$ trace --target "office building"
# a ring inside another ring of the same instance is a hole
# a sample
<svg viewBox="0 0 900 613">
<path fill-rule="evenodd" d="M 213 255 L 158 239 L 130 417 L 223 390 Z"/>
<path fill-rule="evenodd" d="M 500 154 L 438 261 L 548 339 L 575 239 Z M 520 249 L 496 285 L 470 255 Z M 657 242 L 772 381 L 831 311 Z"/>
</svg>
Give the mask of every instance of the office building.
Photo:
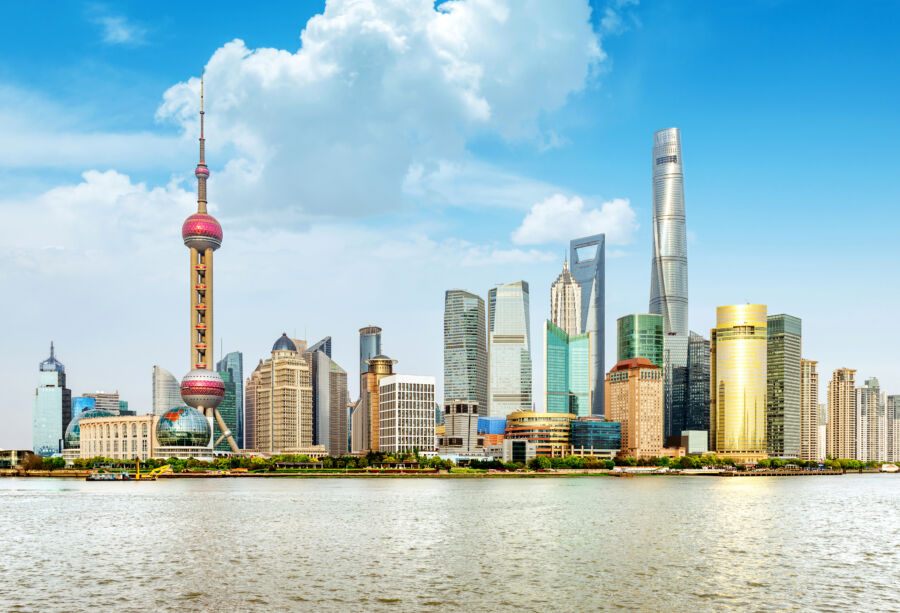
<svg viewBox="0 0 900 613">
<path fill-rule="evenodd" d="M 71 418 L 70 422 L 75 419 L 75 417 L 81 413 L 95 408 L 96 402 L 94 398 L 80 396 L 72 398 L 72 403 Z"/>
<path fill-rule="evenodd" d="M 503 284 L 491 289 L 488 294 L 489 392 L 488 416 L 503 417 L 514 411 L 532 409 L 532 372 L 529 297 L 529 284 L 523 280 L 513 283 Z"/>
<path fill-rule="evenodd" d="M 360 376 L 368 370 L 368 366 L 367 362 L 382 353 L 381 342 L 381 338 L 382 328 L 375 326 L 367 326 L 359 329 L 360 341 Z"/>
<path fill-rule="evenodd" d="M 885 409 L 879 383 L 877 378 L 870 378 L 864 381 L 864 386 L 857 388 L 856 393 L 857 415 L 859 420 L 858 431 L 858 438 L 863 441 L 860 451 L 860 460 L 882 462 L 886 461 L 887 432 L 885 414 Z"/>
<path fill-rule="evenodd" d="M 608 374 L 605 381 L 607 403 L 606 418 L 621 424 L 621 455 L 634 458 L 663 456 L 664 439 L 663 422 L 664 398 L 664 371 L 644 357 L 620 361 Z"/>
<path fill-rule="evenodd" d="M 509 440 L 523 439 L 535 444 L 535 454 L 554 457 L 563 457 L 567 455 L 569 450 L 570 422 L 577 417 L 573 414 L 561 413 L 541 413 L 530 411 L 515 411 L 507 416 L 503 445 L 507 446 Z"/>
<path fill-rule="evenodd" d="M 710 341 L 695 332 L 689 333 L 686 401 L 683 426 L 684 430 L 709 432 L 710 426 Z"/>
<path fill-rule="evenodd" d="M 366 364 L 367 371 L 361 376 L 361 396 L 353 411 L 351 429 L 352 453 L 365 453 L 369 451 L 378 451 L 380 443 L 379 426 L 380 415 L 379 384 L 382 379 L 393 374 L 393 367 L 398 362 L 389 357 L 379 354 L 368 360 Z"/>
<path fill-rule="evenodd" d="M 314 444 L 324 446 L 329 455 L 338 456 L 347 454 L 347 373 L 330 358 L 330 336 L 309 348 L 306 354 L 310 362 L 313 391 L 314 437 Z"/>
<path fill-rule="evenodd" d="M 54 346 L 51 341 L 50 356 L 39 365 L 39 379 L 33 403 L 33 449 L 36 454 L 46 457 L 62 452 L 63 435 L 71 418 L 72 404 L 71 390 L 66 387 L 65 366 L 56 359 Z"/>
<path fill-rule="evenodd" d="M 609 421 L 599 417 L 580 417 L 570 421 L 570 454 L 584 457 L 589 456 L 600 458 L 613 458 L 621 448 L 621 423 Z"/>
<path fill-rule="evenodd" d="M 438 452 L 442 454 L 459 454 L 463 455 L 483 452 L 483 443 L 478 435 L 479 415 L 479 408 L 476 403 L 460 399 L 445 400 L 443 409 L 444 419 L 444 436 L 438 435 Z"/>
<path fill-rule="evenodd" d="M 767 412 L 766 419 L 767 441 L 767 452 L 770 457 L 785 458 L 798 458 L 801 452 L 801 343 L 802 330 L 800 318 L 784 314 L 767 316 Z"/>
<path fill-rule="evenodd" d="M 444 400 L 459 400 L 476 404 L 484 417 L 488 415 L 488 361 L 486 317 L 484 299 L 465 290 L 455 289 L 445 292 L 444 319 Z"/>
<path fill-rule="evenodd" d="M 817 368 L 817 362 L 812 360 L 801 360 L 800 407 L 800 458 L 807 461 L 814 460 L 818 461 L 822 459 L 819 453 L 819 383 Z"/>
<path fill-rule="evenodd" d="M 177 379 L 167 370 L 155 364 L 152 369 L 152 412 L 156 415 L 161 415 L 172 409 L 183 405 L 180 392 L 180 385 Z"/>
<path fill-rule="evenodd" d="M 257 366 L 246 379 L 244 387 L 244 411 L 245 415 L 244 428 L 244 438 L 243 449 L 248 449 L 252 450 L 257 449 L 256 438 L 256 391 L 258 387 L 260 378 L 260 370 L 263 364 L 261 359 Z"/>
<path fill-rule="evenodd" d="M 580 417 L 587 417 L 592 414 L 590 369 L 592 352 L 590 342 L 591 336 L 587 333 L 570 335 L 552 322 L 546 321 L 544 327 L 544 382 L 546 411 L 553 413 L 570 413 Z"/>
<path fill-rule="evenodd" d="M 224 396 L 218 407 L 218 411 L 227 428 L 231 431 L 236 441 L 241 446 L 238 429 L 237 384 L 230 369 L 221 369 L 217 366 L 217 372 L 222 380 L 225 392 Z M 223 435 L 223 431 L 218 424 L 213 422 L 213 445 L 216 450 L 229 451 L 231 447 Z"/>
<path fill-rule="evenodd" d="M 114 414 L 118 414 L 120 407 L 120 401 L 118 392 L 108 393 L 101 391 L 91 393 L 82 394 L 84 398 L 89 398 L 94 400 L 94 408 L 112 412 Z"/>
<path fill-rule="evenodd" d="M 244 448 L 245 444 L 245 425 L 244 394 L 243 385 L 244 381 L 243 364 L 243 356 L 241 352 L 234 351 L 227 354 L 216 364 L 216 371 L 220 373 L 228 372 L 234 387 L 234 410 L 236 418 L 233 426 L 234 437 L 239 447 Z M 226 388 L 226 396 L 228 391 Z"/>
<path fill-rule="evenodd" d="M 855 369 L 841 368 L 835 370 L 828 386 L 827 405 L 827 418 L 826 451 L 827 456 L 834 459 L 860 459 L 861 451 L 857 446 L 857 434 L 858 420 L 856 403 L 855 380 Z"/>
<path fill-rule="evenodd" d="M 287 448 L 313 447 L 313 394 L 309 362 L 299 350 L 294 341 L 283 334 L 273 345 L 271 356 L 260 365 L 258 380 L 255 385 L 255 400 L 253 409 L 255 414 L 255 450 L 266 453 L 280 453 Z"/>
<path fill-rule="evenodd" d="M 570 336 L 575 336 L 583 333 L 582 325 L 581 306 L 582 297 L 581 288 L 570 271 L 568 265 L 568 257 L 564 261 L 563 270 L 557 279 L 551 286 L 551 314 L 550 321 Z"/>
<path fill-rule="evenodd" d="M 717 327 L 711 331 L 711 344 L 710 435 L 711 449 L 718 455 L 731 457 L 738 461 L 753 462 L 766 456 L 767 322 L 766 305 L 745 304 L 717 307 Z"/>
<path fill-rule="evenodd" d="M 378 396 L 379 408 L 378 431 L 379 442 L 378 449 L 386 453 L 393 453 L 403 451 L 433 451 L 435 446 L 435 429 L 433 409 L 435 401 L 435 378 L 430 376 L 420 376 L 393 374 L 380 379 Z M 477 416 L 472 417 L 477 425 Z"/>
<path fill-rule="evenodd" d="M 605 235 L 600 234 L 571 240 L 569 260 L 571 264 L 571 273 L 579 287 L 581 297 L 579 333 L 588 333 L 590 338 L 591 364 L 590 368 L 591 394 L 591 415 L 602 416 L 605 407 L 604 396 L 605 359 L 604 355 L 605 341 Z"/>
<path fill-rule="evenodd" d="M 647 359 L 660 368 L 664 367 L 663 359 L 664 355 L 662 316 L 657 314 L 632 314 L 621 317 L 617 320 L 617 362 L 640 357 Z"/>
</svg>

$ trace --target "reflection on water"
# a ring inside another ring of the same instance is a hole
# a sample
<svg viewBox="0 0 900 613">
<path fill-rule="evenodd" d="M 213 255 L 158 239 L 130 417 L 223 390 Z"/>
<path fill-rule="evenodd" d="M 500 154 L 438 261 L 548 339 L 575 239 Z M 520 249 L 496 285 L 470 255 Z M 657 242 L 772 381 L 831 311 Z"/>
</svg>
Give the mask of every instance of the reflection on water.
<svg viewBox="0 0 900 613">
<path fill-rule="evenodd" d="M 839 477 L 753 478 L 514 479 L 500 480 L 387 479 L 169 480 L 142 483 L 36 479 L 0 479 L 0 610 L 312 610 L 319 611 L 426 610 L 445 611 L 710 610 L 897 610 L 900 605 L 900 477 L 884 475 L 848 475 Z"/>
</svg>

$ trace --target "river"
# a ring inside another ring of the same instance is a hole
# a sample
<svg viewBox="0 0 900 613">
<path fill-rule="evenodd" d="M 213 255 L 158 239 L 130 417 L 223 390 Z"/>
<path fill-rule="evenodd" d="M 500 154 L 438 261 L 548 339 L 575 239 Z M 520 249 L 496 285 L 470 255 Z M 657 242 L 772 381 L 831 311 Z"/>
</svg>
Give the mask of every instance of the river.
<svg viewBox="0 0 900 613">
<path fill-rule="evenodd" d="M 756 610 L 887 611 L 900 609 L 900 476 L 847 474 L 843 476 L 734 478 L 682 477 L 495 479 L 225 479 L 90 483 L 73 479 L 0 478 L 0 610 L 233 611 L 593 611 L 597 610 L 672 611 Z"/>
</svg>

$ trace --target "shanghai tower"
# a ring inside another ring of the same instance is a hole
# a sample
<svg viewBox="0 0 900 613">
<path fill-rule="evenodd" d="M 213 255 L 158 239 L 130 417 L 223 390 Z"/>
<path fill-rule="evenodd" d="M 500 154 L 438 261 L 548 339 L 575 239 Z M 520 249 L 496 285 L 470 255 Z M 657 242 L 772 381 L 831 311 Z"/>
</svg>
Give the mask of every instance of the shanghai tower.
<svg viewBox="0 0 900 613">
<path fill-rule="evenodd" d="M 663 316 L 665 374 L 666 380 L 665 403 L 665 436 L 679 435 L 683 425 L 688 341 L 688 278 L 681 136 L 678 128 L 668 128 L 655 132 L 652 159 L 652 197 L 653 201 L 651 286 L 649 312 Z"/>
</svg>

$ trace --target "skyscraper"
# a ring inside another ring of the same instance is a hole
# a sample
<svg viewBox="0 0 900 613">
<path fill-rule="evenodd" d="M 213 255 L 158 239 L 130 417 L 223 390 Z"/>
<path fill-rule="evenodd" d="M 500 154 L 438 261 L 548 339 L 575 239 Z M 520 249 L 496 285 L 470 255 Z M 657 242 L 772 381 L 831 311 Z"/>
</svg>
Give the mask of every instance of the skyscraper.
<svg viewBox="0 0 900 613">
<path fill-rule="evenodd" d="M 858 425 L 855 386 L 855 370 L 846 368 L 835 369 L 831 380 L 828 385 L 828 393 L 826 450 L 827 456 L 836 459 L 859 459 L 859 450 L 857 446 L 857 429 Z"/>
<path fill-rule="evenodd" d="M 591 381 L 590 376 L 591 354 L 590 337 L 588 333 L 570 335 L 550 321 L 546 321 L 544 327 L 544 357 L 545 377 L 544 382 L 546 411 L 553 413 L 570 413 L 580 417 L 587 417 L 591 415 Z"/>
<path fill-rule="evenodd" d="M 528 282 L 519 281 L 500 285 L 489 290 L 488 299 L 489 364 L 490 380 L 489 417 L 504 417 L 514 411 L 532 409 L 532 364 L 530 350 L 530 319 Z"/>
<path fill-rule="evenodd" d="M 33 450 L 37 454 L 45 457 L 62 452 L 63 435 L 71 418 L 71 390 L 66 387 L 66 378 L 65 367 L 55 357 L 54 345 L 51 341 L 50 357 L 39 364 L 39 379 L 33 404 Z"/>
<path fill-rule="evenodd" d="M 234 434 L 236 442 L 240 440 L 238 429 L 237 396 L 237 381 L 234 379 L 231 371 L 227 369 L 220 370 L 217 365 L 217 371 L 223 382 L 225 394 L 217 409 L 226 425 Z M 222 451 L 227 451 L 231 448 L 228 443 L 222 436 L 222 431 L 218 424 L 213 423 L 213 444 L 215 449 Z"/>
<path fill-rule="evenodd" d="M 310 363 L 313 392 L 314 436 L 314 444 L 325 446 L 329 455 L 339 456 L 347 454 L 347 373 L 330 358 L 330 336 L 323 340 L 313 345 L 306 353 Z"/>
<path fill-rule="evenodd" d="M 688 347 L 687 389 L 683 430 L 709 431 L 710 427 L 710 341 L 695 332 L 690 332 Z"/>
<path fill-rule="evenodd" d="M 488 363 L 485 306 L 483 299 L 475 294 L 459 289 L 453 289 L 445 292 L 444 323 L 444 399 L 478 403 L 479 415 L 488 416 Z"/>
<path fill-rule="evenodd" d="M 254 409 L 256 420 L 256 447 L 260 452 L 278 453 L 285 449 L 302 447 L 307 448 L 313 445 L 313 394 L 309 363 L 305 356 L 299 352 L 293 340 L 283 334 L 273 345 L 270 359 L 265 360 L 259 368 L 259 380 L 254 386 L 256 394 Z"/>
<path fill-rule="evenodd" d="M 257 449 L 257 440 L 256 435 L 257 419 L 256 404 L 257 394 L 256 394 L 260 379 L 260 370 L 263 364 L 261 359 L 258 365 L 246 380 L 244 392 L 244 403 L 245 423 L 243 449 Z"/>
<path fill-rule="evenodd" d="M 216 371 L 220 373 L 227 372 L 229 373 L 234 386 L 234 408 L 236 420 L 233 426 L 229 423 L 229 427 L 233 427 L 236 441 L 239 447 L 244 448 L 245 415 L 244 410 L 243 369 L 243 356 L 241 352 L 234 351 L 227 354 L 216 364 Z"/>
<path fill-rule="evenodd" d="M 634 358 L 621 361 L 607 374 L 605 382 L 607 403 L 606 417 L 621 424 L 621 450 L 623 455 L 636 458 L 661 455 L 663 448 L 663 371 L 646 358 Z"/>
<path fill-rule="evenodd" d="M 886 416 L 888 432 L 887 435 L 887 447 L 886 451 L 887 461 L 895 463 L 900 462 L 900 395 L 888 395 L 886 398 Z"/>
<path fill-rule="evenodd" d="M 368 370 L 367 361 L 382 353 L 381 342 L 381 338 L 382 328 L 375 326 L 367 326 L 359 329 L 360 341 L 360 376 Z"/>
<path fill-rule="evenodd" d="M 602 416 L 604 411 L 605 367 L 604 355 L 605 345 L 605 234 L 600 234 L 571 240 L 569 258 L 572 274 L 580 289 L 581 298 L 580 307 L 580 333 L 590 334 L 591 358 L 590 368 L 592 415 Z"/>
<path fill-rule="evenodd" d="M 686 371 L 688 346 L 688 278 L 681 136 L 678 127 L 655 131 L 652 155 L 652 197 L 653 201 L 651 286 L 649 312 L 663 316 L 666 391 L 665 396 L 666 435 L 676 435 L 685 421 L 686 404 L 688 392 L 685 388 L 689 377 Z"/>
<path fill-rule="evenodd" d="M 367 370 L 361 378 L 361 398 L 354 410 L 354 417 L 353 428 L 365 430 L 359 436 L 353 435 L 353 452 L 378 451 L 380 443 L 380 415 L 379 384 L 382 379 L 393 374 L 393 366 L 398 362 L 383 354 L 379 354 L 367 361 Z"/>
<path fill-rule="evenodd" d="M 189 347 L 191 371 L 181 380 L 181 397 L 188 406 L 200 412 L 211 425 L 214 419 L 227 440 L 232 451 L 237 453 L 239 449 L 230 429 L 226 425 L 217 409 L 225 395 L 225 386 L 220 376 L 212 368 L 214 330 L 213 325 L 213 253 L 221 246 L 223 235 L 221 226 L 217 220 L 207 212 L 207 181 L 210 173 L 205 161 L 204 111 L 203 102 L 203 82 L 201 77 L 199 159 L 194 173 L 198 181 L 198 211 L 186 219 L 182 227 L 183 244 L 189 249 Z"/>
<path fill-rule="evenodd" d="M 779 314 L 769 316 L 767 324 L 767 452 L 771 457 L 794 458 L 801 456 L 801 320 L 794 316 Z"/>
<path fill-rule="evenodd" d="M 563 270 L 551 287 L 551 316 L 550 321 L 569 336 L 579 335 L 583 332 L 581 310 L 581 288 L 570 271 L 568 265 L 568 257 L 564 261 Z"/>
<path fill-rule="evenodd" d="M 154 365 L 152 371 L 152 410 L 154 415 L 161 416 L 172 409 L 183 406 L 180 391 L 180 385 L 177 379 L 168 371 L 157 365 Z"/>
<path fill-rule="evenodd" d="M 664 350 L 663 343 L 664 337 L 662 316 L 657 314 L 632 314 L 621 317 L 617 320 L 617 362 L 641 357 L 648 359 L 659 368 L 664 368 Z"/>
<path fill-rule="evenodd" d="M 887 434 L 885 414 L 885 409 L 878 379 L 873 377 L 865 380 L 864 386 L 856 389 L 857 414 L 861 419 L 861 434 L 865 442 L 863 447 L 861 460 L 882 462 L 886 461 L 885 455 Z"/>
<path fill-rule="evenodd" d="M 767 328 L 766 305 L 745 304 L 717 307 L 717 326 L 711 333 L 711 381 L 710 400 L 713 449 L 720 455 L 730 456 L 740 461 L 754 461 L 766 456 L 766 434 Z"/>
<path fill-rule="evenodd" d="M 801 424 L 800 422 L 801 442 L 800 458 L 808 461 L 813 460 L 820 460 L 819 453 L 819 379 L 817 369 L 817 362 L 812 360 L 801 360 L 800 408 Z"/>
</svg>

